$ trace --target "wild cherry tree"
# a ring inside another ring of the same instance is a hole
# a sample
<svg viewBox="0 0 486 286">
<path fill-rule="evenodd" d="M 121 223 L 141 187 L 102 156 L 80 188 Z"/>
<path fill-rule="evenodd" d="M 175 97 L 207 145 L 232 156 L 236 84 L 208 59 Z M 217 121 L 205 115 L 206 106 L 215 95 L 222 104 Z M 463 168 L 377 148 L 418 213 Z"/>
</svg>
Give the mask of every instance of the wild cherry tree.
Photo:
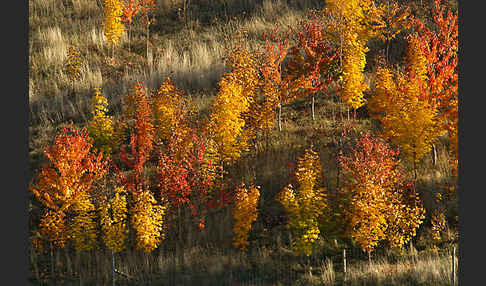
<svg viewBox="0 0 486 286">
<path fill-rule="evenodd" d="M 368 133 L 364 133 L 356 141 L 356 145 L 352 147 L 349 155 L 340 155 L 338 159 L 340 164 L 343 169 L 345 177 L 344 185 L 341 190 L 342 212 L 346 219 L 347 227 L 346 234 L 357 242 L 363 251 L 370 253 L 378 246 L 381 241 L 387 241 L 391 247 L 400 248 L 416 235 L 416 230 L 423 220 L 425 212 L 419 197 L 412 184 L 406 181 L 404 174 L 399 165 L 398 154 L 398 149 L 392 149 L 380 138 L 373 137 Z"/>
<path fill-rule="evenodd" d="M 127 189 L 132 196 L 130 209 L 131 217 L 130 222 L 136 233 L 136 243 L 137 249 L 142 249 L 146 252 L 150 252 L 157 248 L 165 236 L 163 232 L 164 216 L 166 207 L 165 202 L 158 202 L 155 198 L 150 186 L 146 172 L 146 163 L 150 160 L 154 146 L 155 131 L 153 123 L 153 118 L 149 98 L 146 91 L 146 87 L 140 81 L 134 85 L 125 101 L 126 106 L 124 110 L 125 126 L 130 136 L 129 150 L 127 151 L 123 145 L 120 151 L 120 159 L 128 169 L 126 173 L 116 167 L 120 185 Z M 130 121 L 134 126 L 129 126 Z"/>
<path fill-rule="evenodd" d="M 77 250 L 92 248 L 96 237 L 96 230 L 93 219 L 93 206 L 90 200 L 90 192 L 94 189 L 94 184 L 106 174 L 108 162 L 103 159 L 103 153 L 96 151 L 93 147 L 93 141 L 88 135 L 86 131 L 78 129 L 71 125 L 63 128 L 61 132 L 56 136 L 54 144 L 44 150 L 49 163 L 42 167 L 37 177 L 37 182 L 28 187 L 45 207 L 40 226 L 41 232 L 48 241 L 59 247 L 64 247 L 68 239 L 73 237 Z M 75 219 L 71 222 L 67 221 L 67 215 L 73 215 Z M 68 229 L 74 230 L 72 233 Z"/>
<path fill-rule="evenodd" d="M 288 57 L 288 64 L 285 69 L 285 75 L 286 91 L 293 98 L 305 97 L 310 95 L 312 98 L 312 119 L 315 120 L 315 93 L 327 91 L 329 84 L 337 78 L 338 72 L 338 67 L 339 51 L 334 47 L 326 36 L 326 28 L 314 14 L 313 20 L 308 21 L 304 20 L 299 23 L 296 30 L 291 34 L 294 38 L 295 44 L 289 48 Z"/>
<path fill-rule="evenodd" d="M 414 173 L 416 179 L 416 163 L 431 150 L 432 146 L 445 131 L 441 124 L 440 115 L 437 102 L 428 96 L 429 84 L 427 73 L 427 60 L 423 52 L 424 43 L 417 34 L 411 34 L 408 39 L 407 60 L 407 68 L 406 73 L 397 72 L 393 74 L 389 68 L 381 67 L 377 70 L 376 93 L 370 98 L 368 107 L 374 117 L 380 121 L 383 129 L 382 136 L 400 147 L 406 158 L 414 164 Z"/>
</svg>

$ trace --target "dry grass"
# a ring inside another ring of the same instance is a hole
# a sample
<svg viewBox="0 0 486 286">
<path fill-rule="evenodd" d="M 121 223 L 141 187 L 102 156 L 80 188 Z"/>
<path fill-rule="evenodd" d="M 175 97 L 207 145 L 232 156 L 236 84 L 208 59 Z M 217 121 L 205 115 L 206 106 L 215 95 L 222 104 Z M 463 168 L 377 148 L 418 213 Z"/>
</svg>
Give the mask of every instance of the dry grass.
<svg viewBox="0 0 486 286">
<path fill-rule="evenodd" d="M 281 27 L 293 26 L 304 17 L 306 9 L 324 6 L 322 0 L 301 0 L 297 1 L 271 0 L 256 1 L 244 0 L 191 1 L 179 0 L 157 0 L 156 21 L 152 27 L 148 60 L 145 54 L 145 33 L 141 24 L 132 26 L 131 53 L 128 53 L 128 42 L 125 34 L 115 52 L 116 61 L 133 57 L 138 62 L 132 69 L 120 67 L 121 73 L 116 76 L 107 73 L 106 60 L 112 53 L 99 26 L 103 17 L 101 8 L 96 3 L 103 1 L 77 0 L 69 1 L 29 0 L 29 97 L 30 123 L 29 130 L 30 174 L 34 174 L 43 159 L 41 149 L 52 141 L 59 126 L 71 120 L 82 127 L 89 118 L 89 99 L 94 87 L 102 87 L 110 103 L 110 109 L 115 116 L 119 115 L 121 98 L 134 80 L 141 80 L 154 90 L 169 75 L 179 89 L 186 90 L 189 98 L 198 108 L 202 118 L 207 117 L 217 89 L 217 83 L 226 69 L 223 60 L 225 49 L 233 44 L 233 40 L 224 40 L 239 31 L 247 30 L 246 44 L 252 49 L 258 49 L 263 42 L 262 33 L 270 31 L 277 25 Z M 327 135 L 317 136 L 323 167 L 323 182 L 329 190 L 335 190 L 337 181 L 336 148 L 331 145 L 325 148 L 324 143 L 339 135 L 344 125 L 350 125 L 353 121 L 346 120 L 346 109 L 338 102 L 320 97 L 316 101 L 316 121 L 311 121 L 309 100 L 300 100 L 283 107 L 282 133 L 275 129 L 258 143 L 255 150 L 229 169 L 229 175 L 234 183 L 255 181 L 264 190 L 260 204 L 261 214 L 251 235 L 252 247 L 248 253 L 231 252 L 231 215 L 227 209 L 207 218 L 208 226 L 204 234 L 192 234 L 184 251 L 184 266 L 173 248 L 174 237 L 169 237 L 161 248 L 149 255 L 130 249 L 117 255 L 116 269 L 129 275 L 131 280 L 119 275 L 117 285 L 163 284 L 176 285 L 303 285 L 342 285 L 341 256 L 316 254 L 312 277 L 298 265 L 300 261 L 289 253 L 288 233 L 281 224 L 270 230 L 266 221 L 282 211 L 273 198 L 289 181 L 289 163 L 293 163 L 309 143 L 316 128 Z M 447 256 L 427 255 L 409 255 L 397 260 L 377 259 L 371 266 L 356 259 L 349 265 L 348 285 L 447 285 L 450 266 Z M 87 285 L 110 283 L 111 257 L 108 252 L 99 251 L 78 258 L 72 253 L 58 256 L 59 268 L 70 274 L 64 285 L 79 285 L 82 279 Z M 438 184 L 449 181 L 448 156 L 445 139 L 438 144 L 438 163 L 434 167 L 429 156 L 420 164 L 418 184 L 427 208 L 431 208 L 431 194 Z M 67 48 L 71 44 L 76 45 L 83 54 L 82 77 L 75 85 L 76 95 L 70 95 L 71 84 L 62 70 Z M 347 145 L 362 131 L 376 128 L 369 119 L 359 118 L 349 135 L 341 138 Z M 32 256 L 33 263 L 41 272 L 49 267 L 49 255 Z M 184 19 L 176 14 L 185 2 L 189 4 Z M 368 83 L 373 83 L 372 73 L 365 76 Z M 420 239 L 428 240 L 427 231 Z M 412 166 L 405 165 L 410 173 Z M 335 249 L 328 252 L 341 253 Z M 276 237 L 283 241 L 277 244 Z M 451 229 L 450 238 L 455 235 Z"/>
</svg>

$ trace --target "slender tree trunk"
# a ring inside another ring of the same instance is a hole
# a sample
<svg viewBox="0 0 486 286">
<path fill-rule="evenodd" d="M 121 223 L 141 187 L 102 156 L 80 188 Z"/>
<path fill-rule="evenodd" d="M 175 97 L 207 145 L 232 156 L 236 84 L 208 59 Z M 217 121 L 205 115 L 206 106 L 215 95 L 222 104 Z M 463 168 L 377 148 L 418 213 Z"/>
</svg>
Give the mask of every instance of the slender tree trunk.
<svg viewBox="0 0 486 286">
<path fill-rule="evenodd" d="M 416 154 L 417 153 L 413 152 L 413 164 L 414 176 L 414 180 L 415 184 L 417 180 L 417 174 L 416 159 Z"/>
<path fill-rule="evenodd" d="M 278 108 L 278 125 L 279 131 L 282 131 L 281 120 L 281 103 Z"/>
<path fill-rule="evenodd" d="M 131 26 L 129 23 L 128 28 L 127 34 L 128 38 L 128 50 L 130 54 L 131 52 L 131 42 L 130 38 L 131 34 L 130 32 L 131 30 Z"/>
<path fill-rule="evenodd" d="M 50 246 L 50 252 L 51 268 L 51 278 L 53 281 L 55 272 L 54 268 L 55 270 L 55 265 L 53 251 L 53 246 L 51 241 Z"/>
<path fill-rule="evenodd" d="M 369 267 L 371 271 L 371 253 L 372 252 L 368 251 L 368 257 Z"/>
<path fill-rule="evenodd" d="M 113 250 L 111 250 L 112 266 L 112 285 L 115 286 L 115 278 L 116 280 L 115 273 L 115 260 Z"/>
<path fill-rule="evenodd" d="M 343 281 L 346 281 L 347 272 L 347 268 L 345 267 L 347 267 L 346 263 L 347 265 L 346 258 L 346 249 L 343 249 Z"/>
<path fill-rule="evenodd" d="M 432 159 L 433 165 L 435 168 L 437 161 L 437 155 L 436 146 L 434 145 L 432 145 Z"/>
<path fill-rule="evenodd" d="M 312 120 L 315 121 L 315 96 L 316 95 L 312 94 L 312 108 L 311 106 L 312 112 Z"/>
<path fill-rule="evenodd" d="M 148 59 L 149 43 L 149 23 L 148 14 L 146 14 L 146 53 L 147 61 L 148 63 Z"/>
</svg>

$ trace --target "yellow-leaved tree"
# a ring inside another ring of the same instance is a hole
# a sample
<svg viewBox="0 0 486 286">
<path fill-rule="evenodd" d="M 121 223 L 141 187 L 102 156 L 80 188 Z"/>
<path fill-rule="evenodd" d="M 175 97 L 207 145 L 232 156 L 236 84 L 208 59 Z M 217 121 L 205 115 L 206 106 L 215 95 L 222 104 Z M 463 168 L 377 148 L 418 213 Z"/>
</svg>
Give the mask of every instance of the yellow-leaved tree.
<svg viewBox="0 0 486 286">
<path fill-rule="evenodd" d="M 220 80 L 219 85 L 220 89 L 212 106 L 207 131 L 210 139 L 209 146 L 210 149 L 214 148 L 218 157 L 215 161 L 219 164 L 226 162 L 231 162 L 239 158 L 242 152 L 248 150 L 248 141 L 251 136 L 245 129 L 245 120 L 242 115 L 249 111 L 250 105 L 252 103 L 255 89 L 258 83 L 258 75 L 255 62 L 247 48 L 239 43 L 230 53 L 228 60 L 232 67 L 232 71 L 228 73 Z"/>
<path fill-rule="evenodd" d="M 351 108 L 356 109 L 364 105 L 365 101 L 363 93 L 368 87 L 364 80 L 363 72 L 366 63 L 367 41 L 371 38 L 376 35 L 374 27 L 377 11 L 372 0 L 326 0 L 326 8 L 330 14 L 336 19 L 335 24 L 330 25 L 330 29 L 336 34 L 335 38 L 339 39 L 341 50 L 342 59 L 341 63 L 342 75 L 342 100 Z"/>
<path fill-rule="evenodd" d="M 323 213 L 327 205 L 325 193 L 325 189 L 317 187 L 321 173 L 321 165 L 319 156 L 317 152 L 313 150 L 312 146 L 305 150 L 305 154 L 297 160 L 297 166 L 295 176 L 299 185 L 297 189 L 291 184 L 284 188 L 282 192 L 278 195 L 277 199 L 284 207 L 289 219 L 287 226 L 292 232 L 294 239 L 292 244 L 295 255 L 304 254 L 308 257 L 312 252 L 314 243 L 318 239 L 320 232 L 318 225 L 318 219 Z"/>
<path fill-rule="evenodd" d="M 72 83 L 72 92 L 74 93 L 75 89 L 74 88 L 74 82 L 80 79 L 81 75 L 82 62 L 81 61 L 81 55 L 80 51 L 73 46 L 68 47 L 67 55 L 65 65 L 65 71 Z"/>
<path fill-rule="evenodd" d="M 114 46 L 118 44 L 121 36 L 125 29 L 122 21 L 123 9 L 124 5 L 123 1 L 119 0 L 104 0 L 104 11 L 105 17 L 101 25 L 103 29 L 106 40 L 111 44 L 112 48 L 112 59 L 114 54 Z"/>
<path fill-rule="evenodd" d="M 416 235 L 416 230 L 425 217 L 425 211 L 412 183 L 406 181 L 403 172 L 399 166 L 398 151 L 391 148 L 380 138 L 373 137 L 370 133 L 366 133 L 356 140 L 356 144 L 348 155 L 340 155 L 338 159 L 340 164 L 344 171 L 345 178 L 344 185 L 341 189 L 342 210 L 347 224 L 346 234 L 354 240 L 365 251 L 369 254 L 383 241 L 387 241 L 391 247 L 400 248 Z"/>
<path fill-rule="evenodd" d="M 128 237 L 128 222 L 127 218 L 128 214 L 127 199 L 126 192 L 123 187 L 116 187 L 113 192 L 112 196 L 105 195 L 101 200 L 99 206 L 99 214 L 103 240 L 106 246 L 115 253 L 122 251 L 126 246 L 126 241 Z"/>
<path fill-rule="evenodd" d="M 95 207 L 89 194 L 87 193 L 83 193 L 80 199 L 74 204 L 72 208 L 74 216 L 70 230 L 70 234 L 74 243 L 75 250 L 78 252 L 81 251 L 86 251 L 94 249 L 97 245 L 98 231 L 98 227 L 96 219 Z"/>
<path fill-rule="evenodd" d="M 257 206 L 260 195 L 259 188 L 252 185 L 248 188 L 243 184 L 237 187 L 233 205 L 232 212 L 235 222 L 233 227 L 233 231 L 235 235 L 233 239 L 233 246 L 242 250 L 246 250 L 249 244 L 247 240 L 249 231 L 253 222 L 257 220 L 258 214 Z"/>
<path fill-rule="evenodd" d="M 446 132 L 442 125 L 437 102 L 431 98 L 427 96 L 428 85 L 427 68 L 427 61 L 420 47 L 423 43 L 415 33 L 408 38 L 408 49 L 407 54 L 408 64 L 406 73 L 393 73 L 388 67 L 380 67 L 377 72 L 376 93 L 370 98 L 368 107 L 374 117 L 380 121 L 383 129 L 382 136 L 398 146 L 409 161 L 414 164 L 414 173 L 416 179 L 416 163 L 431 150 L 433 144 Z"/>
<path fill-rule="evenodd" d="M 134 195 L 135 202 L 131 210 L 132 214 L 131 220 L 131 224 L 135 231 L 137 236 L 136 245 L 137 249 L 142 249 L 146 252 L 150 252 L 157 248 L 165 237 L 165 233 L 163 229 L 164 225 L 164 217 L 166 206 L 164 205 L 158 204 L 153 195 L 150 191 L 141 191 Z"/>
<path fill-rule="evenodd" d="M 107 98 L 103 96 L 101 92 L 101 88 L 95 88 L 94 95 L 91 100 L 91 105 L 90 103 L 92 118 L 87 125 L 87 129 L 91 138 L 93 138 L 93 145 L 97 148 L 103 150 L 105 155 L 109 158 L 112 153 L 118 146 L 114 139 L 115 136 L 114 127 L 112 116 L 107 115 L 108 111 L 108 102 Z"/>
</svg>

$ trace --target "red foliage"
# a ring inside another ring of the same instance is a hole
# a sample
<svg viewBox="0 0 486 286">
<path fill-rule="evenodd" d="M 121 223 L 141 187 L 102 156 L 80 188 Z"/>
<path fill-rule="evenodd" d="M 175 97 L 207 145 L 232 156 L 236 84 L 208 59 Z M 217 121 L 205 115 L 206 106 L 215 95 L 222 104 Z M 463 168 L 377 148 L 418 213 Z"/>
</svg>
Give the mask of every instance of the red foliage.
<svg viewBox="0 0 486 286">
<path fill-rule="evenodd" d="M 298 97 L 303 97 L 321 91 L 326 91 L 328 86 L 337 76 L 337 60 L 339 56 L 339 50 L 332 47 L 331 43 L 324 36 L 324 27 L 316 17 L 309 21 L 301 21 L 298 26 L 298 30 L 293 32 L 296 41 L 296 45 L 290 48 L 288 57 L 289 61 L 287 68 L 285 69 L 286 73 L 284 80 L 289 93 L 288 100 Z"/>
<path fill-rule="evenodd" d="M 139 81 L 134 87 L 132 93 L 129 95 L 128 102 L 133 105 L 134 110 L 133 119 L 135 122 L 134 131 L 130 136 L 130 154 L 126 151 L 125 146 L 121 146 L 119 156 L 121 160 L 126 166 L 133 171 L 127 176 L 121 172 L 115 167 L 122 183 L 127 189 L 133 193 L 137 193 L 143 190 L 146 183 L 143 177 L 143 169 L 146 163 L 150 158 L 150 153 L 153 149 L 153 143 L 155 136 L 154 125 L 153 127 L 150 105 L 145 90 L 145 86 Z"/>
</svg>

